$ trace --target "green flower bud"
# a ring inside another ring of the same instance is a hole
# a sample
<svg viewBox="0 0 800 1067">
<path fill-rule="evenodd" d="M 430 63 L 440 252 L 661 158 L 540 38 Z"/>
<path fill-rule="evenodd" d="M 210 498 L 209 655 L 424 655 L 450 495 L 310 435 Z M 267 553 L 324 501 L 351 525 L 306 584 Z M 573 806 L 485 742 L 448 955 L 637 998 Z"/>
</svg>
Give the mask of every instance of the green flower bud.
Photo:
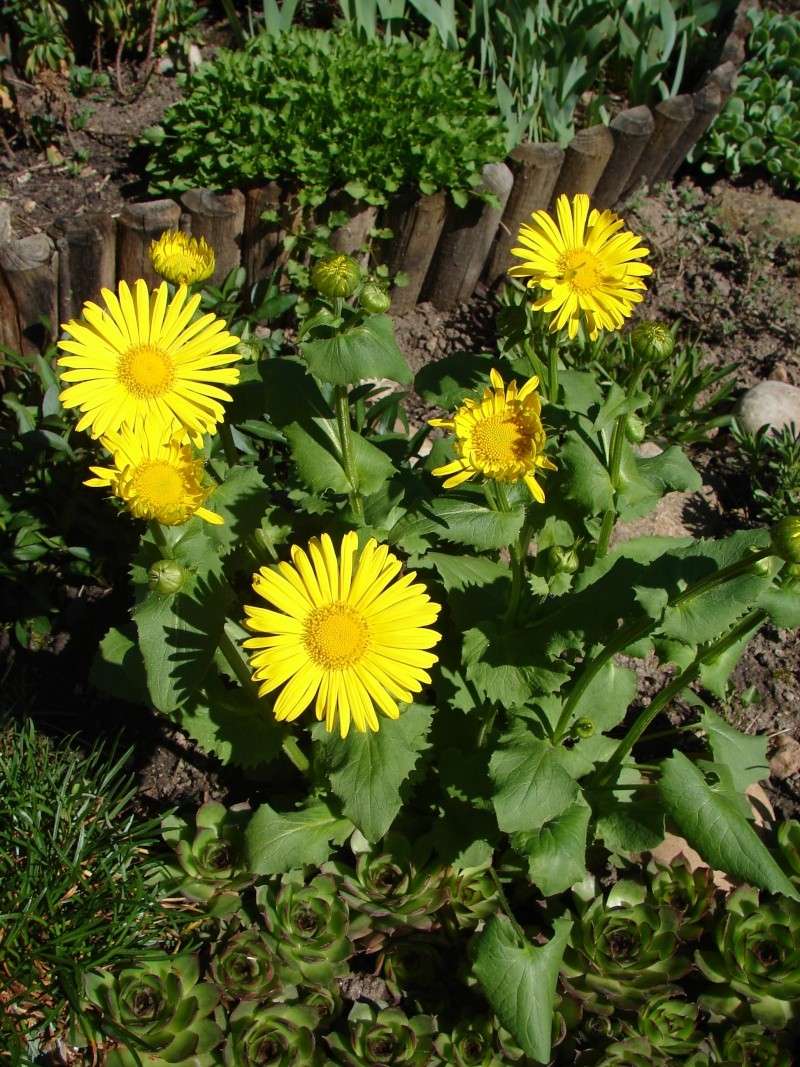
<svg viewBox="0 0 800 1067">
<path fill-rule="evenodd" d="M 630 334 L 633 349 L 638 358 L 650 362 L 658 362 L 668 359 L 674 351 L 675 343 L 672 333 L 666 324 L 660 321 L 642 320 L 634 327 Z"/>
<path fill-rule="evenodd" d="M 789 1051 L 772 1035 L 767 1034 L 761 1025 L 752 1024 L 735 1028 L 727 1027 L 723 1034 L 720 1051 L 720 1062 L 734 1064 L 738 1067 L 791 1067 L 792 1062 Z"/>
<path fill-rule="evenodd" d="M 329 298 L 345 298 L 353 295 L 361 280 L 361 271 L 357 262 L 349 256 L 341 254 L 328 259 L 318 261 L 311 272 L 311 283 L 320 294 Z"/>
<path fill-rule="evenodd" d="M 548 561 L 550 566 L 555 573 L 576 573 L 580 566 L 580 559 L 575 547 L 564 547 L 555 545 L 548 548 Z"/>
<path fill-rule="evenodd" d="M 774 554 L 791 564 L 800 564 L 800 516 L 785 516 L 774 525 L 771 531 L 771 547 Z"/>
<path fill-rule="evenodd" d="M 646 433 L 646 427 L 643 421 L 638 415 L 632 413 L 627 416 L 625 424 L 625 436 L 630 443 L 637 444 L 641 443 L 645 439 Z"/>
<path fill-rule="evenodd" d="M 430 1062 L 433 1051 L 432 1036 L 435 1029 L 433 1019 L 426 1015 L 419 1015 L 409 1018 L 400 1009 L 390 1008 L 380 1011 L 358 1002 L 349 1015 L 350 1026 L 349 1039 L 335 1033 L 328 1035 L 326 1039 L 335 1055 L 337 1062 L 358 1067 L 368 1064 L 389 1067 L 423 1067 Z"/>
<path fill-rule="evenodd" d="M 229 1022 L 229 1036 L 224 1049 L 224 1067 L 310 1067 L 319 1062 L 315 1052 L 314 1029 L 317 1023 L 317 1016 L 310 1008 L 295 1004 L 268 1004 L 245 1000 L 232 1012 Z"/>
<path fill-rule="evenodd" d="M 389 308 L 391 304 L 391 300 L 388 294 L 382 286 L 374 281 L 368 281 L 363 287 L 359 296 L 359 301 L 362 307 L 370 313 L 377 314 L 386 312 Z"/>
<path fill-rule="evenodd" d="M 199 964 L 196 956 L 176 956 L 159 960 L 146 960 L 136 967 L 126 968 L 113 974 L 106 972 L 91 972 L 86 975 L 84 992 L 89 1003 L 100 1011 L 104 1020 L 113 1025 L 113 1033 L 131 1033 L 137 1040 L 143 1063 L 151 1059 L 146 1053 L 157 1053 L 157 1063 L 190 1061 L 200 1067 L 210 1067 L 215 1061 L 213 1053 L 222 1036 L 221 1028 L 209 1017 L 217 1005 L 218 993 L 211 985 L 199 982 Z M 121 1047 L 111 1051 L 105 1061 L 109 1067 L 131 1067 L 138 1062 L 128 1049 Z"/>
<path fill-rule="evenodd" d="M 220 949 L 216 949 L 214 953 L 211 974 L 216 985 L 231 998 L 239 999 L 262 998 L 268 996 L 278 985 L 274 947 L 263 932 L 257 929 L 247 929 L 236 934 Z"/>
<path fill-rule="evenodd" d="M 585 739 L 591 737 L 595 731 L 595 725 L 589 718 L 579 718 L 571 729 L 574 736 L 580 739 Z"/>
<path fill-rule="evenodd" d="M 170 559 L 161 559 L 152 564 L 148 572 L 148 585 L 151 590 L 163 595 L 173 595 L 179 591 L 187 577 L 187 570 L 177 561 Z"/>
<path fill-rule="evenodd" d="M 242 341 L 237 345 L 235 350 L 242 360 L 249 361 L 258 361 L 260 353 L 260 347 L 255 341 Z"/>
</svg>

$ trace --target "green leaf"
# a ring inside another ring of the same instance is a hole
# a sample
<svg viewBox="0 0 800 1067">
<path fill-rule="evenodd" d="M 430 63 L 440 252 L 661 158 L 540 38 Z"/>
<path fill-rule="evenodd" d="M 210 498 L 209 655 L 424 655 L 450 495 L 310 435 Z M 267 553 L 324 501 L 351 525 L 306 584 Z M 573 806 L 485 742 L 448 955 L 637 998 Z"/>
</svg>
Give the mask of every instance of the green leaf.
<svg viewBox="0 0 800 1067">
<path fill-rule="evenodd" d="M 584 438 L 575 431 L 571 431 L 566 434 L 558 455 L 559 472 L 558 481 L 562 489 L 565 499 L 574 503 L 584 512 L 590 515 L 600 514 L 612 506 L 613 493 L 609 476 L 602 461 Z"/>
<path fill-rule="evenodd" d="M 715 762 L 726 765 L 730 770 L 735 788 L 743 793 L 751 785 L 769 777 L 769 768 L 767 758 L 767 737 L 763 735 L 754 736 L 745 734 L 731 726 L 709 708 L 705 708 L 700 723 L 706 731 Z"/>
<path fill-rule="evenodd" d="M 517 833 L 512 836 L 512 846 L 527 858 L 530 879 L 546 897 L 565 891 L 584 877 L 586 872 L 585 858 L 588 827 L 592 811 L 584 800 L 580 799 L 537 830 L 530 833 Z"/>
<path fill-rule="evenodd" d="M 518 934 L 509 920 L 503 916 L 493 916 L 477 939 L 473 969 L 493 1010 L 504 1027 L 511 1033 L 525 1053 L 539 1063 L 546 1064 L 550 1059 L 552 1022 L 558 976 L 572 922 L 564 917 L 553 922 L 554 933 L 550 941 L 541 947 L 533 947 Z"/>
<path fill-rule="evenodd" d="M 329 858 L 333 844 L 340 845 L 353 830 L 352 822 L 336 815 L 324 801 L 319 800 L 302 809 L 286 813 L 277 812 L 268 804 L 261 805 L 253 815 L 245 831 L 245 846 L 249 871 L 256 874 L 277 874 L 308 865 L 319 866 Z"/>
<path fill-rule="evenodd" d="M 460 353 L 427 364 L 421 368 L 414 380 L 414 390 L 428 405 L 441 407 L 449 412 L 455 408 L 468 396 L 480 393 L 488 386 L 489 372 L 498 361 L 488 355 L 476 355 Z"/>
<path fill-rule="evenodd" d="M 389 540 L 411 551 L 417 551 L 433 534 L 439 539 L 469 546 L 481 551 L 506 547 L 519 535 L 524 519 L 524 508 L 520 506 L 508 512 L 497 512 L 466 497 L 453 495 L 434 499 L 399 521 L 389 533 Z"/>
<path fill-rule="evenodd" d="M 657 847 L 664 839 L 664 813 L 652 787 L 642 783 L 641 775 L 635 768 L 625 767 L 619 772 L 618 781 L 620 786 L 641 785 L 641 790 L 625 789 L 604 790 L 588 794 L 595 818 L 595 833 L 605 844 L 610 851 L 635 853 L 651 850 Z"/>
<path fill-rule="evenodd" d="M 347 493 L 352 490 L 342 463 L 338 431 L 335 421 L 317 418 L 304 425 L 294 423 L 286 428 L 285 433 L 301 478 L 314 491 L 330 490 L 336 493 Z M 394 469 L 389 456 L 359 434 L 351 431 L 351 440 L 358 482 L 357 489 L 367 497 L 381 488 Z"/>
<path fill-rule="evenodd" d="M 490 759 L 490 775 L 495 785 L 493 801 L 500 829 L 508 833 L 534 830 L 560 815 L 574 802 L 578 792 L 578 785 L 560 764 L 557 753 L 549 743 L 536 738 L 532 734 L 518 730 L 502 739 L 500 746 Z"/>
<path fill-rule="evenodd" d="M 448 592 L 462 590 L 469 587 L 480 587 L 496 581 L 509 581 L 509 569 L 505 564 L 479 556 L 458 556 L 435 552 L 428 552 L 419 559 L 413 562 L 413 566 L 417 568 L 434 567 L 438 572 L 443 584 Z"/>
<path fill-rule="evenodd" d="M 371 315 L 360 324 L 341 331 L 332 336 L 302 343 L 300 347 L 311 371 L 319 380 L 338 385 L 355 385 L 364 380 L 375 378 L 386 378 L 403 384 L 412 382 L 412 375 L 396 342 L 391 318 L 385 315 Z"/>
<path fill-rule="evenodd" d="M 245 537 L 258 528 L 262 517 L 270 502 L 270 495 L 262 474 L 254 467 L 237 466 L 228 472 L 223 483 L 215 489 L 208 502 L 208 507 L 222 516 L 225 521 L 223 525 L 208 525 L 207 536 L 218 545 L 223 554 L 234 547 Z"/>
<path fill-rule="evenodd" d="M 800 894 L 782 871 L 756 833 L 729 798 L 713 791 L 706 782 L 704 776 L 683 754 L 677 752 L 661 764 L 662 774 L 658 787 L 667 812 L 688 842 L 712 868 L 721 870 L 736 879 L 764 889 L 800 900 Z"/>
<path fill-rule="evenodd" d="M 580 699 L 574 711 L 573 722 L 581 718 L 588 718 L 594 725 L 596 730 L 608 731 L 621 722 L 636 694 L 637 680 L 634 671 L 609 661 L 592 680 Z"/>
<path fill-rule="evenodd" d="M 111 628 L 101 641 L 89 674 L 90 683 L 99 689 L 120 699 L 138 704 L 149 705 L 150 700 L 147 684 L 144 662 L 136 638 L 136 629 L 132 622 L 120 628 Z"/>
<path fill-rule="evenodd" d="M 410 705 L 402 711 L 398 720 L 382 719 L 379 731 L 351 732 L 343 739 L 336 735 L 326 735 L 320 746 L 330 786 L 343 805 L 343 812 L 370 842 L 376 842 L 387 832 L 401 807 L 401 786 L 415 766 L 420 753 L 429 747 L 427 735 L 431 722 L 432 709 L 418 705 Z"/>
<path fill-rule="evenodd" d="M 655 457 L 645 458 L 637 457 L 629 445 L 623 451 L 623 461 L 621 467 L 621 488 L 618 498 L 619 517 L 623 521 L 629 521 L 649 513 L 666 493 L 672 491 L 698 491 L 702 485 L 702 479 L 680 447 L 672 446 Z"/>
<path fill-rule="evenodd" d="M 205 752 L 212 753 L 224 764 L 233 764 L 244 767 L 257 767 L 269 762 L 279 754 L 286 731 L 275 719 L 269 706 L 264 702 L 259 705 L 241 688 L 228 688 L 218 676 L 211 675 L 203 691 L 187 704 L 172 714 L 181 730 L 193 739 Z"/>
</svg>

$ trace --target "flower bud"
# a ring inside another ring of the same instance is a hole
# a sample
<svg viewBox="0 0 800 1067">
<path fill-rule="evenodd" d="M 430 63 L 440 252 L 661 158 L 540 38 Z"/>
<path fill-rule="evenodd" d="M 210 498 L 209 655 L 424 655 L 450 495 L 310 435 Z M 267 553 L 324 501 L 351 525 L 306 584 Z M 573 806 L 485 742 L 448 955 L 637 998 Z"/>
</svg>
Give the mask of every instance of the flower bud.
<svg viewBox="0 0 800 1067">
<path fill-rule="evenodd" d="M 241 341 L 236 347 L 236 351 L 242 360 L 251 361 L 256 361 L 259 359 L 260 349 L 258 344 L 251 341 Z"/>
<path fill-rule="evenodd" d="M 565 548 L 565 547 L 554 545 L 548 551 L 548 557 L 550 565 L 555 573 L 574 573 L 579 569 L 580 563 L 579 557 L 574 547 Z"/>
<path fill-rule="evenodd" d="M 583 739 L 590 737 L 594 734 L 595 730 L 594 723 L 589 719 L 584 717 L 577 720 L 571 730 L 576 738 Z"/>
<path fill-rule="evenodd" d="M 786 562 L 792 564 L 800 564 L 800 516 L 785 516 L 774 525 L 771 531 L 771 546 L 773 553 L 781 558 Z"/>
<path fill-rule="evenodd" d="M 356 261 L 349 256 L 342 254 L 317 262 L 312 271 L 311 276 L 312 285 L 321 295 L 331 298 L 343 298 L 351 296 L 355 291 L 361 280 L 361 271 Z"/>
<path fill-rule="evenodd" d="M 646 435 L 646 428 L 644 423 L 638 415 L 632 413 L 627 416 L 625 427 L 625 435 L 628 441 L 633 444 L 638 444 L 642 442 Z"/>
<path fill-rule="evenodd" d="M 172 595 L 179 591 L 185 580 L 187 572 L 183 566 L 173 559 L 161 559 L 150 566 L 148 573 L 148 586 L 153 591 L 165 595 Z"/>
<path fill-rule="evenodd" d="M 668 326 L 663 322 L 648 320 L 643 320 L 636 325 L 631 332 L 630 336 L 634 351 L 638 358 L 646 361 L 658 362 L 668 358 L 673 354 L 675 343 L 674 338 Z"/>
<path fill-rule="evenodd" d="M 370 313 L 375 314 L 385 313 L 389 308 L 391 303 L 389 295 L 376 281 L 369 281 L 363 287 L 359 297 L 359 301 L 362 307 Z"/>
</svg>

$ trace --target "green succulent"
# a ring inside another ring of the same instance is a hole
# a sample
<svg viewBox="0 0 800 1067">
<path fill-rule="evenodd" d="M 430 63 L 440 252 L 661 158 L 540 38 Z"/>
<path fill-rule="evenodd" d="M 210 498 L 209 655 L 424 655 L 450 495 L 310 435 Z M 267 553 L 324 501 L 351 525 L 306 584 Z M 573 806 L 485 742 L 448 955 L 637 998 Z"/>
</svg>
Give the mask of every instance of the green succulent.
<svg viewBox="0 0 800 1067">
<path fill-rule="evenodd" d="M 597 1063 L 597 1067 L 643 1067 L 673 1067 L 674 1062 L 662 1055 L 643 1038 L 630 1038 L 609 1045 L 606 1049 L 604 1055 Z"/>
<path fill-rule="evenodd" d="M 703 974 L 720 990 L 701 994 L 700 1004 L 716 1015 L 746 1020 L 748 1006 L 753 1018 L 767 1026 L 781 1029 L 795 1016 L 800 999 L 800 904 L 783 896 L 769 903 L 760 902 L 757 889 L 743 888 L 732 893 L 714 931 L 717 951 L 698 951 L 694 957 Z"/>
<path fill-rule="evenodd" d="M 777 841 L 780 856 L 793 879 L 800 879 L 800 822 L 793 819 L 781 822 L 777 831 Z"/>
<path fill-rule="evenodd" d="M 698 1005 L 679 997 L 680 990 L 668 989 L 661 993 L 657 992 L 650 996 L 639 1012 L 636 1026 L 630 1036 L 644 1038 L 658 1051 L 670 1056 L 680 1056 L 690 1053 L 696 1049 L 699 1040 L 696 1028 L 698 1015 Z"/>
<path fill-rule="evenodd" d="M 583 1000 L 588 1010 L 607 1014 L 606 997 L 623 1006 L 635 1007 L 650 995 L 651 990 L 683 975 L 690 969 L 690 962 L 678 955 L 678 918 L 674 909 L 645 903 L 646 893 L 644 886 L 622 879 L 611 890 L 605 900 L 596 896 L 579 920 L 574 922 L 562 969 L 570 990 Z"/>
<path fill-rule="evenodd" d="M 390 832 L 385 836 L 381 852 L 363 853 L 358 856 L 355 870 L 341 863 L 329 863 L 322 869 L 334 871 L 341 879 L 340 890 L 353 912 L 361 912 L 364 918 L 353 927 L 353 937 L 369 937 L 364 951 L 377 951 L 388 933 L 404 928 L 430 930 L 434 924 L 434 915 L 446 901 L 445 869 L 429 863 L 429 854 L 418 850 L 406 837 Z"/>
<path fill-rule="evenodd" d="M 449 1033 L 440 1033 L 435 1039 L 435 1048 L 443 1062 L 454 1067 L 500 1067 L 509 1061 L 499 1043 L 497 1029 L 494 1018 L 487 1016 L 464 1020 L 456 1024 Z"/>
<path fill-rule="evenodd" d="M 343 1000 L 338 983 L 324 985 L 302 985 L 296 988 L 298 1001 L 315 1012 L 317 1019 L 317 1025 L 329 1026 L 339 1017 L 343 1008 Z"/>
<path fill-rule="evenodd" d="M 655 866 L 650 883 L 650 895 L 657 905 L 673 908 L 679 916 L 679 934 L 682 940 L 696 940 L 703 932 L 707 918 L 714 908 L 716 890 L 711 869 L 704 866 L 691 871 L 685 861 L 681 859 L 666 867 Z"/>
<path fill-rule="evenodd" d="M 189 821 L 174 815 L 167 816 L 162 823 L 163 838 L 175 849 L 177 862 L 176 876 L 182 880 L 178 890 L 189 899 L 208 903 L 212 914 L 221 917 L 232 914 L 240 905 L 238 890 L 253 881 L 253 876 L 244 870 L 244 840 L 243 833 L 248 817 L 247 811 L 242 805 L 229 809 L 217 802 L 207 802 L 196 811 L 194 827 Z"/>
<path fill-rule="evenodd" d="M 124 969 L 116 974 L 90 972 L 85 979 L 85 996 L 89 1004 L 99 1010 L 106 1032 L 115 1037 L 126 1035 L 136 1050 L 119 1047 L 108 1053 L 106 1067 L 136 1067 L 136 1053 L 145 1067 L 160 1067 L 167 1064 L 185 1064 L 194 1067 L 208 1067 L 217 1062 L 214 1052 L 223 1035 L 218 1025 L 209 1017 L 218 1003 L 218 992 L 212 985 L 199 982 L 199 963 L 195 955 L 144 961 L 138 966 Z"/>
<path fill-rule="evenodd" d="M 224 1067 L 310 1067 L 319 1062 L 316 1054 L 314 1032 L 318 1019 L 314 1011 L 306 1006 L 294 1004 L 268 1004 L 245 1000 L 232 1013 L 229 1020 L 229 1034 L 224 1050 Z"/>
<path fill-rule="evenodd" d="M 448 1002 L 454 976 L 455 946 L 429 935 L 418 936 L 389 940 L 384 949 L 382 964 L 382 973 L 389 991 L 397 1001 L 404 999 L 414 1002 L 418 1010 L 440 1012 Z"/>
<path fill-rule="evenodd" d="M 227 940 L 223 946 L 215 948 L 210 975 L 222 993 L 233 999 L 264 998 L 280 987 L 279 965 L 276 955 L 274 941 L 256 927 L 239 931 Z"/>
<path fill-rule="evenodd" d="M 433 1036 L 435 1029 L 434 1020 L 428 1015 L 415 1015 L 410 1018 L 397 1008 L 378 1010 L 357 1002 L 349 1014 L 349 1036 L 345 1037 L 337 1033 L 329 1034 L 326 1038 L 337 1063 L 354 1067 L 393 1067 L 400 1064 L 409 1067 L 421 1067 L 431 1062 L 433 1055 Z"/>
<path fill-rule="evenodd" d="M 277 890 L 265 885 L 258 888 L 256 898 L 263 911 L 267 925 L 276 942 L 276 951 L 282 962 L 287 979 L 293 983 L 328 984 L 348 971 L 346 962 L 353 953 L 353 946 L 348 934 L 349 917 L 347 904 L 338 896 L 336 881 L 327 875 L 318 875 L 306 886 L 300 877 L 288 876 Z"/>
<path fill-rule="evenodd" d="M 499 904 L 499 896 L 496 884 L 492 876 L 490 863 L 482 866 L 464 868 L 458 871 L 451 870 L 448 875 L 446 886 L 449 899 L 449 908 L 459 929 L 474 929 L 480 921 L 486 919 L 497 911 Z"/>
<path fill-rule="evenodd" d="M 757 1024 L 750 1024 L 736 1028 L 727 1028 L 722 1036 L 717 1062 L 722 1067 L 793 1067 L 790 1052 L 773 1036 L 765 1033 L 763 1027 Z"/>
</svg>

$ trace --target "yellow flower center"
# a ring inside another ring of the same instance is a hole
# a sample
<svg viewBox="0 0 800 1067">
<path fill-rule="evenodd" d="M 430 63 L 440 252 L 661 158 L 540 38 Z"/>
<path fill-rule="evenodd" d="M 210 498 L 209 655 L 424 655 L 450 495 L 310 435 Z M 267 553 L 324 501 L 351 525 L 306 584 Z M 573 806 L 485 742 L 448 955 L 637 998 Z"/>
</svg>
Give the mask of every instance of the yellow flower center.
<svg viewBox="0 0 800 1067">
<path fill-rule="evenodd" d="M 576 249 L 566 252 L 561 259 L 561 269 L 565 283 L 575 291 L 584 293 L 594 291 L 602 282 L 602 273 L 599 260 L 590 252 L 585 249 Z"/>
<path fill-rule="evenodd" d="M 168 391 L 174 381 L 174 367 L 171 357 L 160 349 L 149 344 L 141 344 L 131 348 L 122 355 L 118 365 L 118 378 L 130 393 L 140 398 L 149 398 L 159 396 Z"/>
<path fill-rule="evenodd" d="M 323 669 L 334 670 L 352 666 L 360 661 L 369 644 L 369 630 L 363 615 L 342 601 L 314 608 L 307 618 L 304 635 L 305 646 L 312 660 Z"/>
<path fill-rule="evenodd" d="M 186 502 L 186 485 L 181 472 L 167 462 L 161 461 L 144 462 L 136 471 L 133 482 L 136 495 L 144 506 L 156 515 L 167 515 L 177 509 L 185 508 Z"/>
<path fill-rule="evenodd" d="M 507 408 L 504 413 L 490 415 L 483 418 L 474 426 L 471 436 L 471 449 L 473 462 L 479 466 L 499 465 L 503 466 L 517 464 L 526 456 L 530 446 L 530 436 L 521 418 Z"/>
</svg>

